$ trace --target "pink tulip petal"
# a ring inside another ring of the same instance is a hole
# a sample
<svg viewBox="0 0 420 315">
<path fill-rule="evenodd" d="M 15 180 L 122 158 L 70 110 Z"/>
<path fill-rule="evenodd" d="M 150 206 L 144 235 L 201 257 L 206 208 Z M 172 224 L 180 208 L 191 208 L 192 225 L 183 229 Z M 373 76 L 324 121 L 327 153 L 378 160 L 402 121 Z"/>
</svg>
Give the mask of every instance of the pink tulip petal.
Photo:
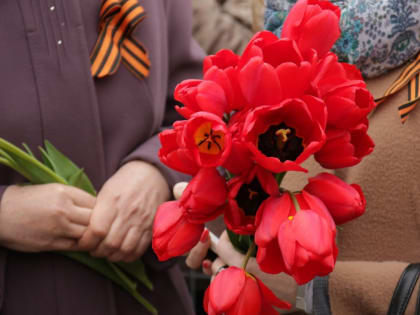
<svg viewBox="0 0 420 315">
<path fill-rule="evenodd" d="M 230 267 L 230 268 L 222 270 L 214 279 L 210 286 L 209 293 L 209 299 L 212 306 L 216 313 L 219 314 L 226 312 L 232 308 L 232 307 L 237 301 L 244 287 L 245 283 L 245 278 L 246 276 L 244 270 L 236 267 Z"/>
</svg>

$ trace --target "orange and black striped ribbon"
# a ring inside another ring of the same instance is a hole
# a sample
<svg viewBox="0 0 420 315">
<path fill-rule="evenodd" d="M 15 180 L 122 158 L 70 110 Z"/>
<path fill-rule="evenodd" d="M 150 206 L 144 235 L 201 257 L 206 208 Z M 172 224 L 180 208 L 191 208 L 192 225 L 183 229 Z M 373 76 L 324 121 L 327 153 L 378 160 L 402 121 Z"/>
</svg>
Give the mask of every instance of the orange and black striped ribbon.
<svg viewBox="0 0 420 315">
<path fill-rule="evenodd" d="M 386 91 L 384 94 L 384 96 L 376 100 L 378 104 L 382 103 L 389 97 L 399 91 L 404 87 L 408 86 L 408 102 L 401 105 L 398 108 L 402 124 L 407 120 L 409 114 L 420 102 L 420 52 L 416 59 L 405 68 L 400 75 L 394 82 Z"/>
<path fill-rule="evenodd" d="M 91 72 L 93 77 L 101 78 L 115 73 L 119 66 L 122 60 L 127 67 L 134 75 L 140 79 L 147 77 L 149 73 L 150 61 L 146 50 L 141 43 L 134 39 L 131 35 L 134 29 L 145 17 L 145 13 L 144 8 L 140 5 L 138 0 L 105 0 L 102 4 L 100 14 L 99 35 L 95 46 L 91 55 Z"/>
</svg>

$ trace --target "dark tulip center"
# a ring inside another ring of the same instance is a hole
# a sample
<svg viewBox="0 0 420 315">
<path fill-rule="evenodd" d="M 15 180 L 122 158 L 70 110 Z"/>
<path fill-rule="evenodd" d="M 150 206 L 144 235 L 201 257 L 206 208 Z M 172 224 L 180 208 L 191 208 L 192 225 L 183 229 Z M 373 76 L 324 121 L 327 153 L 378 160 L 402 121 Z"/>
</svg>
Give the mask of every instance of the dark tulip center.
<svg viewBox="0 0 420 315">
<path fill-rule="evenodd" d="M 245 214 L 248 216 L 255 216 L 258 209 L 263 201 L 269 197 L 269 196 L 263 189 L 257 177 L 256 177 L 248 184 L 244 183 L 241 187 L 235 199 L 239 207 L 244 210 Z"/>
<path fill-rule="evenodd" d="M 284 123 L 280 123 L 282 124 L 270 126 L 268 130 L 263 134 L 259 135 L 258 140 L 258 149 L 265 155 L 269 157 L 276 157 L 282 162 L 287 161 L 285 160 L 295 161 L 298 156 L 302 153 L 304 148 L 302 144 L 303 141 L 301 137 L 296 136 L 296 132 L 294 128 L 289 127 Z"/>
</svg>

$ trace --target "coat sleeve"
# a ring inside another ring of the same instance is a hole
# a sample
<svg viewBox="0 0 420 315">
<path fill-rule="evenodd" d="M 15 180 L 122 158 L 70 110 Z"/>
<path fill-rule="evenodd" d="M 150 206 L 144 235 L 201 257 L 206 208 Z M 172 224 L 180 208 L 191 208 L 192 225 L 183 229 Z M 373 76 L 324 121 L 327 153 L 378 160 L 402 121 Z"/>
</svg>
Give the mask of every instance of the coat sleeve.
<svg viewBox="0 0 420 315">
<path fill-rule="evenodd" d="M 168 34 L 170 51 L 169 53 L 168 100 L 166 106 L 165 116 L 161 126 L 160 131 L 171 126 L 173 122 L 182 118 L 174 109 L 175 102 L 173 98 L 173 92 L 176 85 L 185 79 L 200 78 L 202 75 L 202 61 L 204 57 L 203 52 L 196 42 L 192 39 L 192 12 L 190 0 L 179 0 L 177 1 L 165 1 L 168 24 Z M 166 179 L 169 185 L 171 190 L 174 184 L 189 178 L 185 175 L 170 169 L 161 163 L 158 157 L 158 153 L 160 146 L 159 138 L 157 133 L 139 146 L 122 161 L 123 164 L 133 160 L 142 160 L 157 166 Z"/>
<path fill-rule="evenodd" d="M 328 289 L 332 314 L 344 314 L 348 315 L 371 314 L 386 314 L 395 288 L 401 275 L 409 263 L 391 261 L 385 262 L 345 261 L 337 262 L 334 272 L 330 275 Z M 406 314 L 414 314 L 415 307 L 418 291 L 418 282 L 414 290 L 407 308 Z"/>
<path fill-rule="evenodd" d="M 246 10 L 249 17 L 249 22 L 236 16 L 229 10 L 229 3 L 233 0 L 228 0 L 225 5 L 216 0 L 193 0 L 194 17 L 193 28 L 193 34 L 202 48 L 209 54 L 213 54 L 222 49 L 230 49 L 237 53 L 241 53 L 244 49 L 250 39 L 253 35 L 251 28 L 252 13 L 249 1 L 242 1 L 237 3 L 234 10 Z"/>
</svg>

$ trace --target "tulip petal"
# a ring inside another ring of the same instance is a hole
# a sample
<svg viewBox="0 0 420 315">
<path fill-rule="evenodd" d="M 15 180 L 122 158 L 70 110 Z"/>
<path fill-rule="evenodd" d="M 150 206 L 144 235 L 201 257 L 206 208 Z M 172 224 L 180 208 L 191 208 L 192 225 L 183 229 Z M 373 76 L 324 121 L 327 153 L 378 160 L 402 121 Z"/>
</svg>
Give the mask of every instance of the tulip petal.
<svg viewBox="0 0 420 315">
<path fill-rule="evenodd" d="M 204 229 L 204 224 L 194 224 L 189 222 L 184 218 L 177 227 L 175 233 L 168 243 L 167 247 L 167 251 L 166 255 L 170 258 L 182 255 L 192 249 L 198 242 Z"/>
<path fill-rule="evenodd" d="M 261 310 L 261 297 L 259 288 L 256 279 L 253 279 L 251 276 L 247 275 L 246 276 L 245 284 L 241 293 L 237 301 L 229 311 L 228 315 L 243 315 L 247 314 L 252 315 L 256 315 L 260 314 Z"/>
<path fill-rule="evenodd" d="M 232 307 L 237 301 L 244 287 L 245 283 L 245 271 L 239 268 L 235 267 L 231 267 L 221 271 L 214 279 L 210 286 L 209 291 L 209 299 L 212 306 L 216 313 L 219 314 L 226 312 L 232 308 Z"/>
<path fill-rule="evenodd" d="M 183 209 L 179 205 L 179 201 L 168 201 L 160 205 L 158 209 L 154 220 L 153 233 L 154 235 L 158 236 L 166 232 L 179 221 L 183 213 Z"/>
<path fill-rule="evenodd" d="M 260 207 L 260 209 L 257 213 L 256 223 L 257 225 L 257 229 L 255 235 L 255 241 L 258 246 L 266 247 L 272 240 L 276 238 L 279 229 L 281 224 L 286 220 L 289 215 L 292 204 L 289 194 L 285 193 L 280 197 L 271 197 L 265 200 Z"/>
<path fill-rule="evenodd" d="M 240 72 L 239 77 L 241 89 L 248 103 L 253 106 L 264 105 L 270 105 L 278 103 L 282 100 L 282 89 L 277 75 L 275 70 L 271 65 L 264 63 L 262 57 L 254 57 L 248 62 Z"/>
<path fill-rule="evenodd" d="M 319 256 L 326 256 L 331 250 L 331 244 L 333 239 L 333 235 L 330 227 L 326 220 L 324 219 L 315 212 L 311 210 L 305 210 L 297 213 L 293 220 L 293 228 L 295 235 L 295 237 L 299 245 Z"/>
<path fill-rule="evenodd" d="M 315 49 L 320 57 L 322 57 L 329 51 L 340 36 L 339 19 L 335 13 L 329 10 L 324 10 L 311 18 L 302 28 L 298 42 L 298 45 L 300 49 L 304 54 L 312 49 Z"/>
<path fill-rule="evenodd" d="M 283 260 L 283 257 L 278 244 L 277 240 L 273 240 L 272 242 L 267 245 L 267 247 L 258 247 L 258 250 L 256 259 L 259 266 L 262 271 L 268 273 L 273 274 L 277 274 L 286 270 Z"/>
<path fill-rule="evenodd" d="M 278 241 L 284 261 L 285 265 L 287 269 L 291 269 L 294 264 L 295 260 L 296 246 L 296 241 L 295 234 L 292 227 L 292 222 L 286 220 L 280 227 L 278 233 Z"/>
</svg>

